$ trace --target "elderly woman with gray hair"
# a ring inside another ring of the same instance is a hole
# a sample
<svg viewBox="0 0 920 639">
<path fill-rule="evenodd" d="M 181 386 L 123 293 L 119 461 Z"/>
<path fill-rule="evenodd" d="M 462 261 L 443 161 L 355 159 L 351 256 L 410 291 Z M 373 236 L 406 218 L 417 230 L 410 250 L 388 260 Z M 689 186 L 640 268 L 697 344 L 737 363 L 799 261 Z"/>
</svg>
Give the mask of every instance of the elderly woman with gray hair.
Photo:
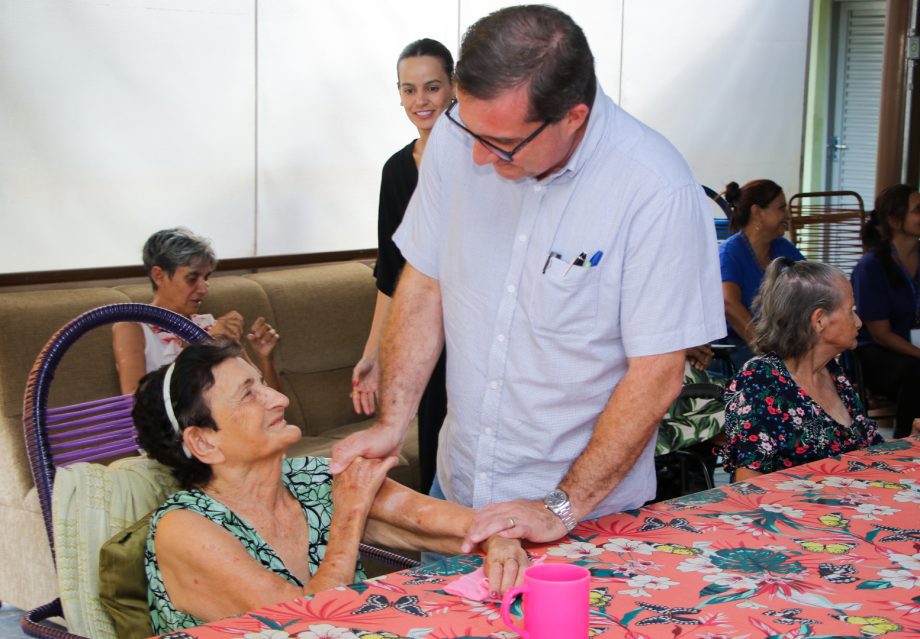
<svg viewBox="0 0 920 639">
<path fill-rule="evenodd" d="M 727 444 L 723 450 L 725 471 L 734 472 L 736 480 L 787 468 L 881 442 L 876 424 L 866 416 L 859 398 L 834 358 L 845 350 L 854 348 L 861 321 L 856 314 L 852 287 L 843 273 L 833 267 L 817 262 L 797 262 L 781 256 L 769 265 L 755 305 L 760 310 L 755 325 L 754 348 L 758 355 L 748 361 L 725 390 Z"/>
</svg>

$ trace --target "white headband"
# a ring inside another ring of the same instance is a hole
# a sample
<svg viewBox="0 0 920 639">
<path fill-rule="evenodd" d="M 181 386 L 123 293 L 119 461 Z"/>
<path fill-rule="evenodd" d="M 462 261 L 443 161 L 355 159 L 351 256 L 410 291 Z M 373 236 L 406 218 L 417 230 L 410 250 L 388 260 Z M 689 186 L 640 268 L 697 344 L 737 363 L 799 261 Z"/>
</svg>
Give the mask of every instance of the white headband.
<svg viewBox="0 0 920 639">
<path fill-rule="evenodd" d="M 169 421 L 176 435 L 182 438 L 181 434 L 181 430 L 172 405 L 170 386 L 172 377 L 175 367 L 175 361 L 169 365 L 164 376 L 162 396 L 163 394 L 164 407 Z M 183 441 L 182 449 L 187 458 L 191 458 L 192 455 Z"/>
</svg>

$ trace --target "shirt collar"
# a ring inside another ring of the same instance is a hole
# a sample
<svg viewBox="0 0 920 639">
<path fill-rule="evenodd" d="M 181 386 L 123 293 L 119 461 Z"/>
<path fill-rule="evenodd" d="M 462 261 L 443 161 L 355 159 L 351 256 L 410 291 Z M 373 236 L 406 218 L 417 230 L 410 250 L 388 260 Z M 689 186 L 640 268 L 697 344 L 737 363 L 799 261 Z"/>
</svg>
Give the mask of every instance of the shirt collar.
<svg viewBox="0 0 920 639">
<path fill-rule="evenodd" d="M 590 110 L 587 127 L 584 136 L 581 140 L 565 165 L 559 170 L 543 180 L 546 183 L 552 182 L 558 179 L 564 180 L 574 178 L 591 157 L 602 139 L 608 120 L 616 116 L 615 107 L 603 91 L 599 82 L 597 82 L 594 102 Z"/>
</svg>

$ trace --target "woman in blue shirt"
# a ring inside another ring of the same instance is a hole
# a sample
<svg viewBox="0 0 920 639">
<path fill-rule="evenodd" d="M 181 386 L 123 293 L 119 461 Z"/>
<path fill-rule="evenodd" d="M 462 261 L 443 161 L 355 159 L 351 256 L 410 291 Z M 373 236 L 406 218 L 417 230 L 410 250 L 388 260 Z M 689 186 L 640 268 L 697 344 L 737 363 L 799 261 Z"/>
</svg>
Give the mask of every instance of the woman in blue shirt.
<svg viewBox="0 0 920 639">
<path fill-rule="evenodd" d="M 736 368 L 740 368 L 753 354 L 750 347 L 754 338 L 752 303 L 760 288 L 767 265 L 776 257 L 787 257 L 795 261 L 804 260 L 804 256 L 783 236 L 790 226 L 786 198 L 781 187 L 770 179 L 759 179 L 748 182 L 742 188 L 734 181 L 726 186 L 724 197 L 731 207 L 730 230 L 737 231 L 719 247 L 723 294 L 729 336 L 723 341 L 739 347 L 731 356 Z"/>
<path fill-rule="evenodd" d="M 854 289 L 858 312 L 864 323 L 858 338 L 857 356 L 862 364 L 865 382 L 871 391 L 897 400 L 897 410 L 894 436 L 903 437 L 910 433 L 913 420 L 920 415 L 920 334 L 912 340 L 911 332 L 920 328 L 920 281 L 918 243 L 920 236 L 920 195 L 914 187 L 907 185 L 894 185 L 883 190 L 876 199 L 875 208 L 863 229 L 863 243 L 866 253 L 855 267 L 851 278 Z"/>
</svg>

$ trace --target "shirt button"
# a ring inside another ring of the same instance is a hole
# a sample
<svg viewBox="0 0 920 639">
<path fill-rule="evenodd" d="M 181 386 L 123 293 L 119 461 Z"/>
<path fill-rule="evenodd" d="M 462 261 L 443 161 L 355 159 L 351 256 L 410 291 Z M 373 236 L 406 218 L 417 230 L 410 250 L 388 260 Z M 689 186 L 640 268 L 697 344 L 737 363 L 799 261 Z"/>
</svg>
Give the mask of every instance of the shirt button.
<svg viewBox="0 0 920 639">
<path fill-rule="evenodd" d="M 533 186 L 535 192 L 540 192 L 543 190 L 543 186 L 540 184 L 535 184 L 534 187 Z"/>
<path fill-rule="evenodd" d="M 479 477 L 480 475 L 480 479 L 484 480 L 488 479 L 488 475 L 489 476 L 487 472 L 480 472 Z"/>
<path fill-rule="evenodd" d="M 487 435 L 491 436 L 493 431 L 492 430 L 490 427 L 486 427 L 484 430 L 484 434 Z"/>
<path fill-rule="evenodd" d="M 507 290 L 508 292 L 513 294 L 514 293 L 516 289 L 514 285 L 512 284 L 507 286 Z"/>
<path fill-rule="evenodd" d="M 502 342 L 505 340 L 505 336 L 503 334 L 499 334 L 496 338 L 498 342 Z"/>
<path fill-rule="evenodd" d="M 496 380 L 494 380 L 489 383 L 490 388 L 494 390 L 499 388 L 499 382 Z"/>
<path fill-rule="evenodd" d="M 518 238 L 519 242 L 523 243 L 526 242 L 527 238 L 527 235 L 525 234 L 520 234 Z"/>
</svg>

